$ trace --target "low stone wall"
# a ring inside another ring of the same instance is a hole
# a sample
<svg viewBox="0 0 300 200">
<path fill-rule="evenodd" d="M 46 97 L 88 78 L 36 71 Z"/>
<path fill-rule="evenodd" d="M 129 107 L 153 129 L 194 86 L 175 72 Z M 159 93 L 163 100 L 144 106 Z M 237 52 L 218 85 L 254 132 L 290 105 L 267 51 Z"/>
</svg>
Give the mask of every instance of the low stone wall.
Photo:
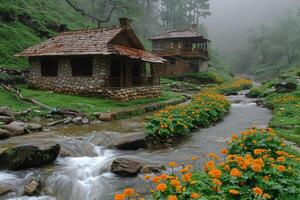
<svg viewBox="0 0 300 200">
<path fill-rule="evenodd" d="M 11 69 L 11 68 L 0 67 L 0 82 L 2 82 L 8 84 L 18 84 L 25 83 L 28 76 L 28 70 Z"/>
<path fill-rule="evenodd" d="M 106 96 L 115 100 L 120 101 L 127 101 L 140 99 L 147 98 L 152 98 L 159 97 L 161 94 L 161 90 L 159 85 L 155 86 L 147 86 L 137 87 L 118 89 L 106 89 Z"/>
</svg>

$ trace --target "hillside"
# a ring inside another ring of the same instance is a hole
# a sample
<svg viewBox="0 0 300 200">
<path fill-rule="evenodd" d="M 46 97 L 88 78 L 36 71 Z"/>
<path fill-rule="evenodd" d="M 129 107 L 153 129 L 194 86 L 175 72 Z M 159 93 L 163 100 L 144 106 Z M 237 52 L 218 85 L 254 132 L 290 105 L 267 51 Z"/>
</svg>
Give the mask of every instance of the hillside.
<svg viewBox="0 0 300 200">
<path fill-rule="evenodd" d="M 95 26 L 90 20 L 77 13 L 64 2 L 66 1 L 58 0 L 43 1 L 39 0 L 1 0 L 0 7 L 0 66 L 23 68 L 27 66 L 27 63 L 25 59 L 16 58 L 12 55 L 42 40 L 54 35 L 58 32 L 66 27 L 69 29 L 75 29 L 91 27 Z"/>
</svg>

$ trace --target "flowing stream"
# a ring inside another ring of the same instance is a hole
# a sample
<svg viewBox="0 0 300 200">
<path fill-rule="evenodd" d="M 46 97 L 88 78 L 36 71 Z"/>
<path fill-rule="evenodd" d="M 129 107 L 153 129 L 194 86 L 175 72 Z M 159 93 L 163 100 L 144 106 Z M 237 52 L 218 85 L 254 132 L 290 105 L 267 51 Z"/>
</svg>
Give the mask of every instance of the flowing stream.
<svg viewBox="0 0 300 200">
<path fill-rule="evenodd" d="M 247 128 L 255 126 L 266 126 L 271 118 L 271 111 L 263 107 L 256 106 L 255 99 L 250 99 L 243 96 L 246 91 L 242 91 L 239 95 L 227 97 L 232 101 L 232 107 L 230 112 L 222 121 L 211 127 L 197 130 L 189 137 L 176 146 L 157 150 L 151 150 L 147 149 L 135 151 L 123 151 L 107 149 L 104 144 L 113 139 L 121 135 L 134 133 L 143 131 L 142 125 L 144 120 L 144 116 L 108 123 L 101 123 L 84 126 L 72 126 L 58 127 L 45 132 L 12 138 L 0 142 L 0 148 L 21 144 L 45 144 L 57 142 L 61 144 L 66 151 L 65 157 L 58 157 L 54 164 L 41 168 L 15 172 L 9 171 L 0 171 L 0 184 L 12 187 L 14 192 L 1 197 L 0 200 L 8 199 L 13 200 L 108 200 L 113 199 L 113 194 L 120 191 L 126 187 L 133 187 L 137 188 L 139 192 L 147 193 L 142 180 L 142 174 L 134 178 L 120 178 L 109 172 L 110 165 L 113 159 L 120 157 L 127 157 L 147 162 L 161 164 L 166 164 L 171 160 L 180 163 L 189 163 L 192 155 L 199 156 L 203 163 L 207 154 L 211 152 L 218 152 L 221 148 L 225 147 L 228 140 L 233 132 L 237 133 Z M 30 197 L 22 196 L 23 185 L 32 179 L 37 177 L 41 179 L 44 186 L 42 195 L 38 197 Z"/>
</svg>

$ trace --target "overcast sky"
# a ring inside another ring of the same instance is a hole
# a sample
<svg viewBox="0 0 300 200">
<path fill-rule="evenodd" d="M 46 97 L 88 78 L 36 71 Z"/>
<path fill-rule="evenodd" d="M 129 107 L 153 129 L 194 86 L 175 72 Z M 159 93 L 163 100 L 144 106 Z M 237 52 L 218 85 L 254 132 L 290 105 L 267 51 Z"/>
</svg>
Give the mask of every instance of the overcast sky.
<svg viewBox="0 0 300 200">
<path fill-rule="evenodd" d="M 272 23 L 273 19 L 273 16 L 282 16 L 288 12 L 296 9 L 300 9 L 300 0 L 210 0 L 210 8 L 212 15 L 208 17 L 204 21 L 208 29 L 210 39 L 213 40 L 214 46 L 221 51 L 231 51 L 239 48 L 245 45 L 249 34 L 249 30 L 254 29 L 258 26 L 263 23 Z"/>
</svg>

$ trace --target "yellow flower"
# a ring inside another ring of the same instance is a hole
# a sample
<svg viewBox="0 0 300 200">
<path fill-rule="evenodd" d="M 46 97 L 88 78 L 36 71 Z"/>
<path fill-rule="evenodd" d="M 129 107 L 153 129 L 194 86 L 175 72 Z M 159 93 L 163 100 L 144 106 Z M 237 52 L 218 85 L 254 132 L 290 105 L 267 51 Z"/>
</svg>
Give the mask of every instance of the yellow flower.
<svg viewBox="0 0 300 200">
<path fill-rule="evenodd" d="M 176 167 L 177 166 L 176 162 L 169 162 L 169 166 L 172 167 Z"/>
<path fill-rule="evenodd" d="M 144 178 L 144 180 L 148 180 L 152 177 L 149 175 L 145 175 Z"/>
<path fill-rule="evenodd" d="M 124 194 L 116 194 L 115 193 L 114 200 L 125 200 L 126 198 Z"/>
<path fill-rule="evenodd" d="M 199 160 L 199 157 L 195 156 L 193 156 L 192 155 L 191 160 L 195 161 Z"/>
<path fill-rule="evenodd" d="M 156 190 L 161 191 L 159 192 L 163 192 L 166 191 L 167 187 L 167 185 L 163 183 L 160 183 L 162 184 L 159 184 L 156 186 Z"/>
<path fill-rule="evenodd" d="M 133 196 L 135 192 L 135 190 L 131 188 L 126 188 L 125 190 L 124 188 L 123 194 L 128 197 Z"/>
<path fill-rule="evenodd" d="M 263 194 L 263 190 L 259 187 L 254 187 L 253 190 L 254 194 L 257 195 L 261 196 Z"/>
<path fill-rule="evenodd" d="M 238 195 L 240 193 L 238 191 L 234 189 L 230 189 L 229 192 L 230 194 L 234 195 Z"/>
<path fill-rule="evenodd" d="M 191 193 L 191 198 L 193 199 L 197 199 L 201 197 L 201 195 L 197 193 Z"/>
</svg>

